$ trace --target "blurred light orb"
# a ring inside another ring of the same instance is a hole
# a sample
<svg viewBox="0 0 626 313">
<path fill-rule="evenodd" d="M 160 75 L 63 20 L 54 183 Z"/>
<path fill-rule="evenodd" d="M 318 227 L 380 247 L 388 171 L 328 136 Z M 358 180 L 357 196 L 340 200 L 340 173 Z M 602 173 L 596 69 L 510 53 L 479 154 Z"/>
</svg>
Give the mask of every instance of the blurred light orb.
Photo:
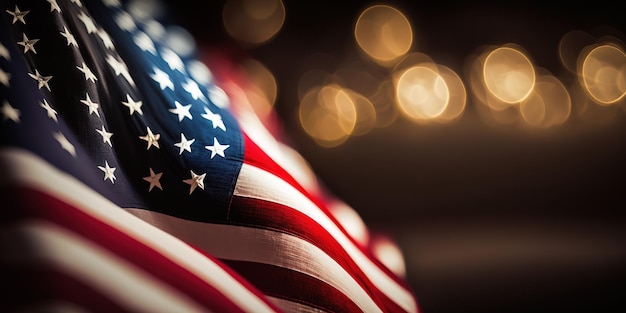
<svg viewBox="0 0 626 313">
<path fill-rule="evenodd" d="M 503 102 L 511 104 L 518 103 L 526 98 L 531 92 L 535 83 L 535 74 L 534 67 L 528 57 L 518 50 L 510 47 L 501 47 L 492 51 L 486 56 L 483 67 L 483 77 L 485 85 L 491 94 Z"/>
<path fill-rule="evenodd" d="M 266 118 L 272 113 L 277 94 L 277 85 L 273 74 L 260 62 L 254 59 L 248 59 L 240 63 L 245 73 L 249 83 L 246 84 L 243 89 L 253 109 L 258 116 L 262 118 Z"/>
<path fill-rule="evenodd" d="M 438 68 L 438 72 L 444 81 L 447 87 L 449 95 L 449 100 L 442 113 L 438 116 L 437 121 L 448 122 L 458 119 L 464 112 L 467 100 L 467 92 L 463 82 L 457 73 L 456 73 L 451 69 L 445 66 L 439 65 Z"/>
<path fill-rule="evenodd" d="M 558 51 L 559 59 L 564 68 L 565 68 L 571 73 L 576 73 L 576 67 L 580 51 L 595 42 L 595 38 L 589 33 L 578 30 L 574 30 L 563 35 L 559 42 Z"/>
<path fill-rule="evenodd" d="M 602 105 L 609 105 L 617 102 L 623 98 L 626 93 L 626 55 L 623 50 L 612 44 L 604 44 L 591 49 L 587 54 L 583 56 L 579 72 L 582 81 L 581 82 L 588 94 L 593 100 Z"/>
<path fill-rule="evenodd" d="M 450 95 L 448 87 L 445 81 L 438 72 L 428 67 L 419 65 L 410 68 L 401 73 L 396 83 L 396 101 L 402 112 L 414 121 L 418 121 L 429 120 L 437 117 L 443 113 L 449 103 Z"/>
<path fill-rule="evenodd" d="M 353 104 L 356 111 L 356 121 L 355 126 L 351 134 L 353 136 L 361 136 L 366 134 L 376 126 L 377 114 L 374 106 L 368 98 L 350 89 L 345 90 L 349 96 Z"/>
<path fill-rule="evenodd" d="M 389 63 L 402 56 L 408 52 L 413 42 L 413 33 L 410 23 L 404 14 L 398 10 L 388 5 L 373 5 L 362 11 L 355 24 L 354 35 L 357 43 L 362 50 L 370 57 L 376 61 L 382 63 Z"/>
<path fill-rule="evenodd" d="M 286 14 L 284 5 L 281 0 L 228 0 L 223 7 L 222 16 L 226 32 L 233 38 L 241 43 L 253 45 L 258 45 L 266 42 L 273 38 L 280 30 L 284 23 Z"/>
<path fill-rule="evenodd" d="M 312 137 L 318 144 L 324 147 L 334 147 L 339 145 L 345 141 L 352 133 L 355 127 L 357 119 L 357 113 L 353 102 L 348 93 L 339 86 L 335 84 L 331 84 L 318 88 L 314 88 L 307 93 L 300 102 L 299 113 L 299 117 L 301 125 L 308 135 Z"/>
<path fill-rule="evenodd" d="M 535 127 L 546 128 L 563 124 L 570 116 L 572 107 L 570 94 L 565 86 L 555 77 L 551 75 L 542 75 L 537 78 L 536 85 L 531 95 L 520 103 L 520 113 L 524 121 L 529 125 Z"/>
<path fill-rule="evenodd" d="M 262 93 L 266 97 L 269 104 L 273 106 L 276 100 L 277 96 L 277 85 L 276 80 L 274 76 L 270 70 L 263 64 L 257 60 L 253 59 L 248 59 L 241 63 L 247 75 L 247 76 L 251 81 Z"/>
</svg>

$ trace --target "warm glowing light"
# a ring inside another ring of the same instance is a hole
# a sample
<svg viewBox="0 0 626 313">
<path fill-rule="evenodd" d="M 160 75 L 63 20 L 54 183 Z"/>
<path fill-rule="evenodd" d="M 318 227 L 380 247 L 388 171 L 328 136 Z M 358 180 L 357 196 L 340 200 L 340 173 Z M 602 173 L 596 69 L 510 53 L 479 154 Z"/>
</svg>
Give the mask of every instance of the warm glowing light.
<svg viewBox="0 0 626 313">
<path fill-rule="evenodd" d="M 616 116 L 620 110 L 618 105 L 599 105 L 588 96 L 588 93 L 580 83 L 573 83 L 569 88 L 572 99 L 575 104 L 572 109 L 577 115 L 586 125 L 594 127 L 599 126 L 606 125 L 614 121 Z"/>
<path fill-rule="evenodd" d="M 368 132 L 376 126 L 377 114 L 375 108 L 369 99 L 362 95 L 351 90 L 345 90 L 349 96 L 354 105 L 356 112 L 357 119 L 353 130 L 351 135 L 355 136 L 359 136 L 367 134 Z"/>
<path fill-rule="evenodd" d="M 394 88 L 390 78 L 382 81 L 376 89 L 373 95 L 369 97 L 369 99 L 375 108 L 376 114 L 376 128 L 383 128 L 388 126 L 395 122 L 399 116 L 399 112 L 396 105 Z"/>
<path fill-rule="evenodd" d="M 326 147 L 334 147 L 344 142 L 352 133 L 355 127 L 357 119 L 357 113 L 353 102 L 348 93 L 339 86 L 335 84 L 331 84 L 318 89 L 314 88 L 305 95 L 301 101 L 299 109 L 299 114 L 300 122 L 304 130 L 320 145 Z"/>
<path fill-rule="evenodd" d="M 576 69 L 578 57 L 581 50 L 586 47 L 594 43 L 595 40 L 593 36 L 588 33 L 578 30 L 567 32 L 562 38 L 559 43 L 558 49 L 559 57 L 561 63 L 568 71 L 572 73 L 576 73 Z"/>
<path fill-rule="evenodd" d="M 458 119 L 461 116 L 465 109 L 467 98 L 467 93 L 464 85 L 459 75 L 449 68 L 445 66 L 439 65 L 438 68 L 438 72 L 444 81 L 447 87 L 449 95 L 449 100 L 443 112 L 438 116 L 437 121 L 448 122 Z"/>
<path fill-rule="evenodd" d="M 417 121 L 432 119 L 442 114 L 448 105 L 450 93 L 447 85 L 445 81 L 439 73 L 428 67 L 424 66 L 414 66 L 401 73 L 396 83 L 396 101 L 402 112 L 411 119 Z"/>
<path fill-rule="evenodd" d="M 580 69 L 580 74 L 581 82 L 588 94 L 593 100 L 602 105 L 609 105 L 615 103 L 623 98 L 626 93 L 626 84 L 625 75 L 626 69 L 626 55 L 622 49 L 612 44 L 604 44 L 593 48 L 585 55 L 582 58 Z"/>
<path fill-rule="evenodd" d="M 535 74 L 534 67 L 528 57 L 518 50 L 510 47 L 501 47 L 494 50 L 486 56 L 483 69 L 483 77 L 485 85 L 491 94 L 500 100 L 507 103 L 517 103 L 525 99 L 531 92 L 534 86 L 535 80 Z"/>
<path fill-rule="evenodd" d="M 393 7 L 386 5 L 375 5 L 365 9 L 360 15 L 356 21 L 354 35 L 359 46 L 368 56 L 381 63 L 388 63 L 407 53 L 412 45 L 413 37 L 412 29 L 410 23 L 403 13 Z"/>
<path fill-rule="evenodd" d="M 263 64 L 256 60 L 252 59 L 247 59 L 241 63 L 250 84 L 246 86 L 245 91 L 252 105 L 254 110 L 260 117 L 264 117 L 271 113 L 277 96 L 277 86 L 276 81 L 273 75 Z"/>
<path fill-rule="evenodd" d="M 228 0 L 223 7 L 223 21 L 225 29 L 230 36 L 239 41 L 246 44 L 258 45 L 266 42 L 272 38 L 279 32 L 283 25 L 285 20 L 285 9 L 282 0 Z"/>
<path fill-rule="evenodd" d="M 298 99 L 301 101 L 310 91 L 316 87 L 325 85 L 331 83 L 331 74 L 326 71 L 319 69 L 314 69 L 308 71 L 301 76 L 298 83 Z"/>
<path fill-rule="evenodd" d="M 524 121 L 530 126 L 546 128 L 562 124 L 568 119 L 571 113 L 571 98 L 567 89 L 558 79 L 551 75 L 542 75 L 537 77 L 537 82 L 532 94 L 520 104 L 520 113 Z"/>
</svg>

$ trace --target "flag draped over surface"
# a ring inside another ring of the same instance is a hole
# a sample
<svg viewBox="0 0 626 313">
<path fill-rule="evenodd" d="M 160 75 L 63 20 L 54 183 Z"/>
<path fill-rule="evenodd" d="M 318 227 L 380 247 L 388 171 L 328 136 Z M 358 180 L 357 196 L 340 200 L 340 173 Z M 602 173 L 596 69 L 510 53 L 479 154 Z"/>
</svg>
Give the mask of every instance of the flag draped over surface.
<svg viewBox="0 0 626 313">
<path fill-rule="evenodd" d="M 164 22 L 132 16 L 119 1 L 39 0 L 2 2 L 0 37 L 0 156 L 2 201 L 3 205 L 0 232 L 0 259 L 4 296 L 9 309 L 174 312 L 231 312 L 314 311 L 417 312 L 417 301 L 406 284 L 378 261 L 333 217 L 328 202 L 303 182 L 292 157 L 249 111 L 242 110 L 235 86 L 218 86 L 209 72 L 194 54 L 182 56 L 166 43 Z"/>
</svg>

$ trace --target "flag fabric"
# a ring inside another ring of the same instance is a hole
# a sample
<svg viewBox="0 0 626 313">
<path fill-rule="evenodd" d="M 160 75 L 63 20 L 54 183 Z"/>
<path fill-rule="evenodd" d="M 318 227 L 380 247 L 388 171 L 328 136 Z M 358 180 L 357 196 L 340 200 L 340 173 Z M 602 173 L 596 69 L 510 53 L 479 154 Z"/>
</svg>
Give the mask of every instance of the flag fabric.
<svg viewBox="0 0 626 313">
<path fill-rule="evenodd" d="M 334 216 L 328 202 L 305 183 L 292 154 L 252 115 L 241 109 L 246 99 L 237 93 L 237 85 L 216 82 L 195 53 L 181 55 L 166 41 L 167 21 L 130 15 L 124 3 L 115 0 L 95 1 L 65 0 L 11 0 L 2 2 L 0 37 L 0 184 L 2 207 L 0 233 L 0 259 L 4 302 L 9 311 L 26 310 L 128 312 L 299 312 L 417 312 L 418 304 L 408 285 L 379 261 Z"/>
</svg>

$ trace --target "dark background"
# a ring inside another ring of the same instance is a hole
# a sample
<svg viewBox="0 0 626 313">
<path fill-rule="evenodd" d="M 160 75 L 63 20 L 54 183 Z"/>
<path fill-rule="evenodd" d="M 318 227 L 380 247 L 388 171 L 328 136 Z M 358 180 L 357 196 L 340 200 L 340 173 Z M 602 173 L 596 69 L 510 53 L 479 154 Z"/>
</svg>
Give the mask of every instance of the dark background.
<svg viewBox="0 0 626 313">
<path fill-rule="evenodd" d="M 286 20 L 279 34 L 269 42 L 253 48 L 240 46 L 225 34 L 221 18 L 224 1 L 204 1 L 179 0 L 166 2 L 180 25 L 187 28 L 199 42 L 228 51 L 233 58 L 251 57 L 261 62 L 276 76 L 279 93 L 275 107 L 289 136 L 289 143 L 307 159 L 320 179 L 333 193 L 356 209 L 371 230 L 391 236 L 404 252 L 408 279 L 425 313 L 452 312 L 626 312 L 626 104 L 609 117 L 596 120 L 582 119 L 575 114 L 563 125 L 549 129 L 532 129 L 487 123 L 478 116 L 475 104 L 469 101 L 464 115 L 457 122 L 441 125 L 418 125 L 400 118 L 388 127 L 375 129 L 365 135 L 348 139 L 342 146 L 324 149 L 306 135 L 297 122 L 297 80 L 309 69 L 306 60 L 313 53 L 324 53 L 340 59 L 357 50 L 352 34 L 354 22 L 361 10 L 377 2 L 355 1 L 285 1 Z M 607 26 L 623 31 L 624 12 L 617 3 L 597 1 L 548 5 L 537 2 L 504 3 L 470 2 L 463 4 L 441 1 L 384 1 L 404 12 L 411 22 L 415 36 L 413 50 L 423 52 L 463 76 L 463 68 L 468 56 L 487 44 L 517 43 L 528 51 L 536 63 L 558 76 L 565 72 L 558 60 L 557 50 L 559 41 L 566 32 L 573 30 L 589 31 Z"/>
</svg>

